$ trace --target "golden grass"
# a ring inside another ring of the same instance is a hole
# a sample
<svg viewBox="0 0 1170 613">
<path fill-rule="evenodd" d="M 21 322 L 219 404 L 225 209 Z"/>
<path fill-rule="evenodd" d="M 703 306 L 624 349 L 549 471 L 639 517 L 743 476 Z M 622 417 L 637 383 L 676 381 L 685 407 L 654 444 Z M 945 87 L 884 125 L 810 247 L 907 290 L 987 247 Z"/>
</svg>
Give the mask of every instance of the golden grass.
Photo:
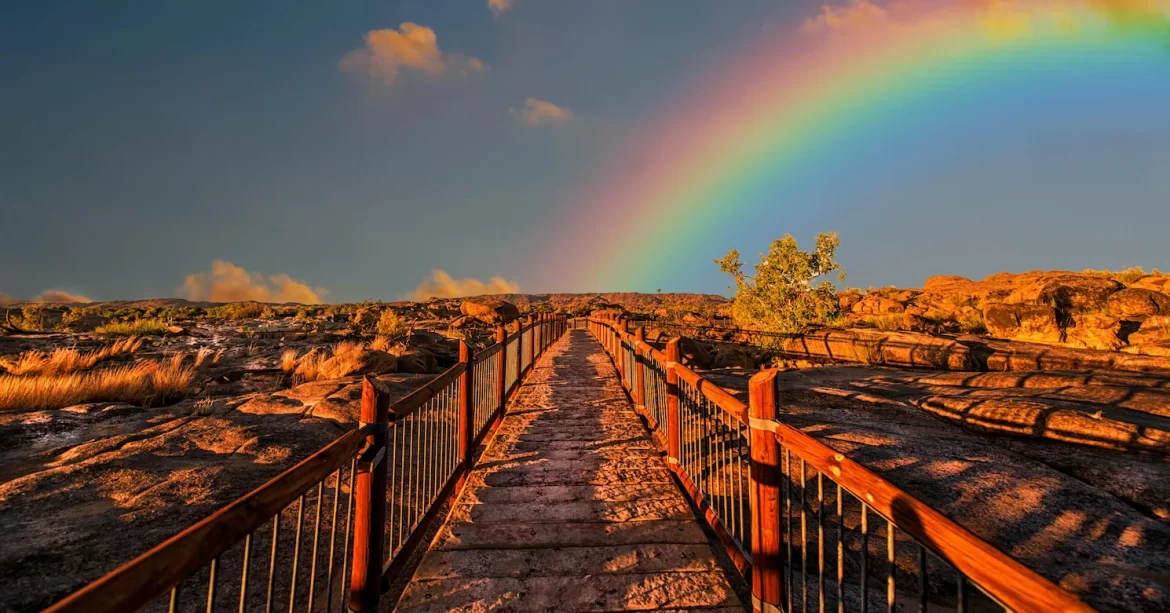
<svg viewBox="0 0 1170 613">
<path fill-rule="evenodd" d="M 39 351 L 27 351 L 14 358 L 0 363 L 0 367 L 12 375 L 23 376 L 51 376 L 64 375 L 90 369 L 99 363 L 120 355 L 132 354 L 142 347 L 143 339 L 131 336 L 92 351 L 82 352 L 72 348 L 60 348 L 51 352 Z"/>
<path fill-rule="evenodd" d="M 370 343 L 369 348 L 374 350 L 383 351 L 387 351 L 391 346 L 392 342 L 390 338 L 386 336 L 378 336 Z"/>
<path fill-rule="evenodd" d="M 1134 283 L 1147 276 L 1164 274 L 1155 267 L 1149 274 L 1141 267 L 1132 267 L 1117 271 L 1099 270 L 1089 269 L 1083 270 L 1084 274 L 1100 277 L 1112 279 L 1126 285 Z"/>
<path fill-rule="evenodd" d="M 281 354 L 281 367 L 284 372 L 292 372 L 296 369 L 297 363 L 297 350 L 293 348 L 287 348 Z"/>
<path fill-rule="evenodd" d="M 194 380 L 195 368 L 182 366 L 183 353 L 161 362 L 145 361 L 133 365 L 108 368 L 90 372 L 77 372 L 59 375 L 21 376 L 0 375 L 0 411 L 56 409 L 83 403 L 109 401 L 146 405 L 159 405 L 186 395 Z"/>
<path fill-rule="evenodd" d="M 885 314 L 872 315 L 861 318 L 858 322 L 864 326 L 876 328 L 885 331 L 895 331 L 904 328 L 905 316 L 901 313 L 889 313 Z"/>
<path fill-rule="evenodd" d="M 163 321 L 155 319 L 140 319 L 132 322 L 116 322 L 97 327 L 94 331 L 101 334 L 142 335 L 155 335 L 160 336 L 165 334 L 167 330 L 167 326 Z"/>
<path fill-rule="evenodd" d="M 302 382 L 314 381 L 318 378 L 320 364 L 327 358 L 317 349 L 315 348 L 297 360 L 294 373 L 295 378 Z"/>
</svg>

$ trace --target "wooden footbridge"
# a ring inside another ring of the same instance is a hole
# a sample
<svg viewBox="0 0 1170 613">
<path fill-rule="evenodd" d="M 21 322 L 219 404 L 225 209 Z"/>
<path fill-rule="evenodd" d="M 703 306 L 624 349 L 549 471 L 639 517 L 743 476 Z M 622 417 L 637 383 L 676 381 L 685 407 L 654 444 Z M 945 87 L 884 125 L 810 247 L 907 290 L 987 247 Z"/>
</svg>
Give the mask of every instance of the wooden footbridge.
<svg viewBox="0 0 1170 613">
<path fill-rule="evenodd" d="M 611 314 L 599 313 L 588 320 L 541 317 L 510 333 L 500 327 L 495 344 L 475 354 L 463 344 L 460 362 L 425 386 L 394 402 L 372 377 L 365 380 L 359 426 L 261 487 L 51 607 L 52 613 L 136 611 L 613 611 L 646 610 L 704 611 L 1091 611 L 1082 602 L 891 484 L 778 419 L 775 371 L 763 371 L 752 378 L 747 406 L 680 363 L 677 339 L 658 349 Z"/>
</svg>

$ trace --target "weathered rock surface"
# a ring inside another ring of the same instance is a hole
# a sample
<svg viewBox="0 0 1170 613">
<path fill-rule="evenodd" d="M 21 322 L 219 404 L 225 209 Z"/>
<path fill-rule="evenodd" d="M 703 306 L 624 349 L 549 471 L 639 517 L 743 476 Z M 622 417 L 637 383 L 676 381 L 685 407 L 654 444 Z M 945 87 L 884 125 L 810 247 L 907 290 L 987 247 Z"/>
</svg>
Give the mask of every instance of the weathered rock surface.
<svg viewBox="0 0 1170 613">
<path fill-rule="evenodd" d="M 284 392 L 221 400 L 199 409 L 191 402 L 154 410 L 113 403 L 96 403 L 59 410 L 0 414 L 0 520 L 5 536 L 0 551 L 0 611 L 38 611 L 231 502 L 331 442 L 356 423 L 360 410 L 360 379 L 313 382 Z M 430 380 L 430 376 L 398 375 L 379 378 L 400 398 Z"/>
<path fill-rule="evenodd" d="M 1107 308 L 1109 313 L 1120 319 L 1140 321 L 1151 315 L 1170 315 L 1170 296 L 1153 290 L 1141 288 L 1127 288 L 1110 295 L 1107 301 Z"/>
<path fill-rule="evenodd" d="M 464 299 L 460 307 L 460 312 L 464 315 L 472 317 L 489 324 L 498 324 L 507 323 L 519 318 L 519 310 L 514 304 L 500 300 L 482 297 Z"/>
<path fill-rule="evenodd" d="M 1058 343 L 1064 338 L 1057 320 L 1056 310 L 1050 306 L 1022 304 L 1003 304 L 995 303 L 987 306 L 984 312 L 984 321 L 989 333 L 993 336 L 1025 341 Z"/>
<path fill-rule="evenodd" d="M 337 379 L 352 375 L 392 373 L 396 371 L 397 363 L 395 356 L 385 351 L 363 348 L 354 355 L 344 355 L 331 357 L 320 365 L 320 379 Z"/>
<path fill-rule="evenodd" d="M 1168 610 L 1170 604 L 1170 551 L 1170 378 L 1119 371 L 1019 373 L 940 372 L 863 367 L 830 367 L 781 373 L 783 420 L 869 468 L 1104 612 Z M 719 382 L 746 392 L 748 372 L 735 379 L 728 375 Z"/>
</svg>

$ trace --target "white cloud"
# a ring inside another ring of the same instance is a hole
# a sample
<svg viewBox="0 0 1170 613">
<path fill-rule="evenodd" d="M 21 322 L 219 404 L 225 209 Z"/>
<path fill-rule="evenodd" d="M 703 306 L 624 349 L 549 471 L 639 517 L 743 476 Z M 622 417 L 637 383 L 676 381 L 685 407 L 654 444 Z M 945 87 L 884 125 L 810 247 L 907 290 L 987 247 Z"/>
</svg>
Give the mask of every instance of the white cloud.
<svg viewBox="0 0 1170 613">
<path fill-rule="evenodd" d="M 511 294 L 519 292 L 519 284 L 514 281 L 509 281 L 500 276 L 491 277 L 486 283 L 476 279 L 468 278 L 457 280 L 443 270 L 432 270 L 430 277 L 426 279 L 413 291 L 406 296 L 407 300 L 422 301 L 432 297 L 445 298 L 450 298 L 483 295 L 488 294 Z"/>
<path fill-rule="evenodd" d="M 394 85 L 403 70 L 408 70 L 435 77 L 462 77 L 485 70 L 485 66 L 481 60 L 458 53 L 445 53 L 438 47 L 436 33 L 430 28 L 405 21 L 396 29 L 370 30 L 365 36 L 365 47 L 348 52 L 338 63 L 339 68 L 344 72 L 361 73 L 388 86 Z"/>
<path fill-rule="evenodd" d="M 530 97 L 526 99 L 524 107 L 519 109 L 513 107 L 509 109 L 510 113 L 519 121 L 527 125 L 535 126 L 545 124 L 563 124 L 573 119 L 573 113 L 570 109 L 556 105 L 550 102 Z"/>
</svg>

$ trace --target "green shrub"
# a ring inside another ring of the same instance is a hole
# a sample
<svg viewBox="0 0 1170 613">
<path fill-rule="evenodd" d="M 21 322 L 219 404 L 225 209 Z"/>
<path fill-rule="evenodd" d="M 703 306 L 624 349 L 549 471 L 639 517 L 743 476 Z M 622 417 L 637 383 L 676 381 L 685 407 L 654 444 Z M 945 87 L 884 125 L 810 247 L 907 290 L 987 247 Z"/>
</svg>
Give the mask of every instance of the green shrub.
<svg viewBox="0 0 1170 613">
<path fill-rule="evenodd" d="M 375 329 L 380 336 L 393 337 L 401 336 L 407 333 L 410 329 L 409 325 L 399 317 L 394 310 L 388 308 L 383 310 Z"/>
<path fill-rule="evenodd" d="M 836 272 L 839 281 L 845 278 L 845 271 L 834 259 L 835 250 L 840 244 L 836 233 L 818 235 L 815 249 L 811 252 L 801 251 L 795 239 L 788 235 L 772 243 L 768 252 L 755 267 L 755 276 L 744 275 L 738 251 L 733 249 L 721 260 L 715 260 L 722 271 L 733 277 L 735 295 L 731 311 L 735 322 L 743 328 L 780 332 L 795 332 L 811 324 L 823 323 L 835 317 L 839 311 L 835 285 L 827 279 L 814 286 L 816 280 Z"/>
</svg>

